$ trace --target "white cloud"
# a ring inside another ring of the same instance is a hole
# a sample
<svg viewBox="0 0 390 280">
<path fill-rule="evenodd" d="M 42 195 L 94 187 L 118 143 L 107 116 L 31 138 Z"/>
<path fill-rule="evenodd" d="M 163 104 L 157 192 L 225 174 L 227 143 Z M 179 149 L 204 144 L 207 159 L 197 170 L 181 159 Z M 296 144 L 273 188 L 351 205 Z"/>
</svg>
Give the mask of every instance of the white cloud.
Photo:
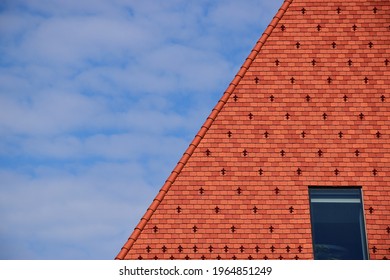
<svg viewBox="0 0 390 280">
<path fill-rule="evenodd" d="M 40 24 L 38 28 L 26 36 L 21 48 L 26 51 L 23 55 L 24 59 L 34 62 L 46 63 L 49 65 L 59 65 L 64 64 L 72 66 L 78 66 L 87 60 L 96 61 L 122 59 L 124 51 L 135 51 L 152 43 L 151 34 L 146 33 L 138 27 L 131 24 L 130 22 L 118 19 L 110 19 L 95 17 L 75 17 L 71 18 L 47 19 Z"/>
<path fill-rule="evenodd" d="M 47 253 L 46 258 L 66 258 L 61 250 L 69 246 L 81 247 L 85 250 L 90 250 L 85 257 L 90 258 L 99 258 L 99 248 L 92 244 L 98 240 L 108 240 L 117 244 L 117 248 L 111 247 L 110 251 L 113 257 L 117 253 L 119 244 L 136 224 L 143 213 L 145 205 L 142 200 L 151 200 L 155 194 L 152 188 L 142 180 L 143 173 L 137 164 L 123 163 L 104 163 L 94 165 L 88 168 L 75 169 L 81 174 L 72 174 L 65 171 L 61 172 L 53 168 L 36 168 L 34 177 L 29 177 L 13 172 L 0 172 L 2 181 L 0 204 L 2 225 L 0 232 L 2 236 L 8 236 L 12 234 L 14 239 L 28 247 L 29 240 L 35 240 L 36 244 L 54 244 L 56 248 Z M 8 252 L 0 252 L 0 258 L 7 258 Z M 39 252 L 33 250 L 34 258 L 39 258 Z M 113 238 L 122 235 L 120 241 Z M 128 229 L 124 236 L 124 229 Z M 23 258 L 23 254 L 16 257 Z M 76 255 L 72 258 L 81 257 Z"/>
<path fill-rule="evenodd" d="M 33 134 L 54 134 L 77 129 L 86 125 L 98 114 L 101 106 L 98 101 L 81 95 L 81 94 L 70 92 L 62 92 L 59 90 L 52 90 L 44 92 L 35 91 L 31 92 L 23 92 L 21 96 L 29 96 L 24 98 L 15 98 L 15 96 L 5 95 L 0 96 L 1 107 L 0 114 L 0 125 L 7 131 L 12 133 Z"/>
</svg>

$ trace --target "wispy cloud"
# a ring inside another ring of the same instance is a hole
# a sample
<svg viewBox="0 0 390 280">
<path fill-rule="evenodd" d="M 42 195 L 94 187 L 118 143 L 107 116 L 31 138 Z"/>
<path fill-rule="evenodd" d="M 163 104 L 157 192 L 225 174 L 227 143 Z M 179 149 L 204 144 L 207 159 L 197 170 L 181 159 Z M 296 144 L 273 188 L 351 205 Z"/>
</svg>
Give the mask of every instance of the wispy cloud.
<svg viewBox="0 0 390 280">
<path fill-rule="evenodd" d="M 0 259 L 113 259 L 121 247 L 212 108 L 283 1 L 258 0 L 188 1 L 181 0 L 151 1 L 88 0 L 84 1 L 40 0 L 35 1 L 7 0 L 0 4 L 0 218 Z"/>
</svg>

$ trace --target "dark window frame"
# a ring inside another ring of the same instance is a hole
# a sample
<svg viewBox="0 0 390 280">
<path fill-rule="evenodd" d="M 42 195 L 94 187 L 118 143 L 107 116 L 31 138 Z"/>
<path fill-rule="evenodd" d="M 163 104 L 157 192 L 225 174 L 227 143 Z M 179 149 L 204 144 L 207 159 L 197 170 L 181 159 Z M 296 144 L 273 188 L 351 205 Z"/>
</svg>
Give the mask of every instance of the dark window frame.
<svg viewBox="0 0 390 280">
<path fill-rule="evenodd" d="M 354 204 L 359 204 L 359 209 L 354 211 L 359 211 L 359 216 L 357 217 L 360 231 L 360 236 L 359 236 L 361 244 L 361 258 L 358 258 L 364 260 L 369 259 L 369 255 L 367 233 L 364 206 L 363 192 L 362 187 L 358 186 L 309 186 L 308 192 L 309 196 L 310 215 L 313 255 L 314 259 L 338 259 L 337 257 L 331 258 L 325 258 L 318 253 L 316 255 L 316 249 L 319 244 L 316 244 L 316 240 L 320 239 L 316 233 L 316 228 L 319 229 L 318 221 L 314 221 L 314 213 L 321 213 L 318 206 L 322 203 L 329 203 L 328 207 L 331 207 L 332 199 L 334 203 L 352 203 L 350 202 L 358 198 L 360 202 L 351 202 Z M 349 202 L 341 202 L 346 199 L 351 201 Z M 332 255 L 332 249 L 329 249 L 330 255 Z M 348 258 L 344 258 L 340 257 L 340 259 L 350 259 Z M 328 190 L 329 194 L 325 195 Z M 313 203 L 313 196 L 315 201 Z M 320 203 L 321 198 L 323 202 Z M 329 199 L 329 202 L 325 201 Z M 316 206 L 317 210 L 314 210 Z M 323 195 L 323 198 L 320 196 Z M 324 204 L 326 208 L 326 204 Z"/>
</svg>

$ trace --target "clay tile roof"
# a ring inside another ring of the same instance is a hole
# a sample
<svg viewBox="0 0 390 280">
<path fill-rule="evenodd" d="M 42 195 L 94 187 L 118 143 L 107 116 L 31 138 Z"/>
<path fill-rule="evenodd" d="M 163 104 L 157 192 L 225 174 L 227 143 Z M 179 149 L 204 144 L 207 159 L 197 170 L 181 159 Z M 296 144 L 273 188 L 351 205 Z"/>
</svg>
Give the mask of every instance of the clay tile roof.
<svg viewBox="0 0 390 280">
<path fill-rule="evenodd" d="M 118 255 L 118 259 L 313 259 L 308 190 L 308 186 L 361 186 L 363 190 L 367 232 L 371 259 L 390 258 L 390 19 L 390 1 L 376 0 L 338 1 L 286 0 L 209 116 Z"/>
</svg>

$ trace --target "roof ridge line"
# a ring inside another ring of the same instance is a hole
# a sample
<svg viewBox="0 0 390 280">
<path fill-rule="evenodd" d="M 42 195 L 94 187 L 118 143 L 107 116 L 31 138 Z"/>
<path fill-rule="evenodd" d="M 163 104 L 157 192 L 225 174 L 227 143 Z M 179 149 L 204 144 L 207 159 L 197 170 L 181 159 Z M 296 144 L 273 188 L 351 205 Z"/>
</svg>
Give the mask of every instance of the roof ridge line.
<svg viewBox="0 0 390 280">
<path fill-rule="evenodd" d="M 189 159 L 224 106 L 227 102 L 230 96 L 245 74 L 276 26 L 289 7 L 293 0 L 284 0 L 284 2 L 258 41 L 234 78 L 215 107 L 214 108 L 189 146 L 166 181 L 140 221 L 115 259 L 119 260 L 123 260 L 143 230 L 157 208 Z"/>
</svg>

